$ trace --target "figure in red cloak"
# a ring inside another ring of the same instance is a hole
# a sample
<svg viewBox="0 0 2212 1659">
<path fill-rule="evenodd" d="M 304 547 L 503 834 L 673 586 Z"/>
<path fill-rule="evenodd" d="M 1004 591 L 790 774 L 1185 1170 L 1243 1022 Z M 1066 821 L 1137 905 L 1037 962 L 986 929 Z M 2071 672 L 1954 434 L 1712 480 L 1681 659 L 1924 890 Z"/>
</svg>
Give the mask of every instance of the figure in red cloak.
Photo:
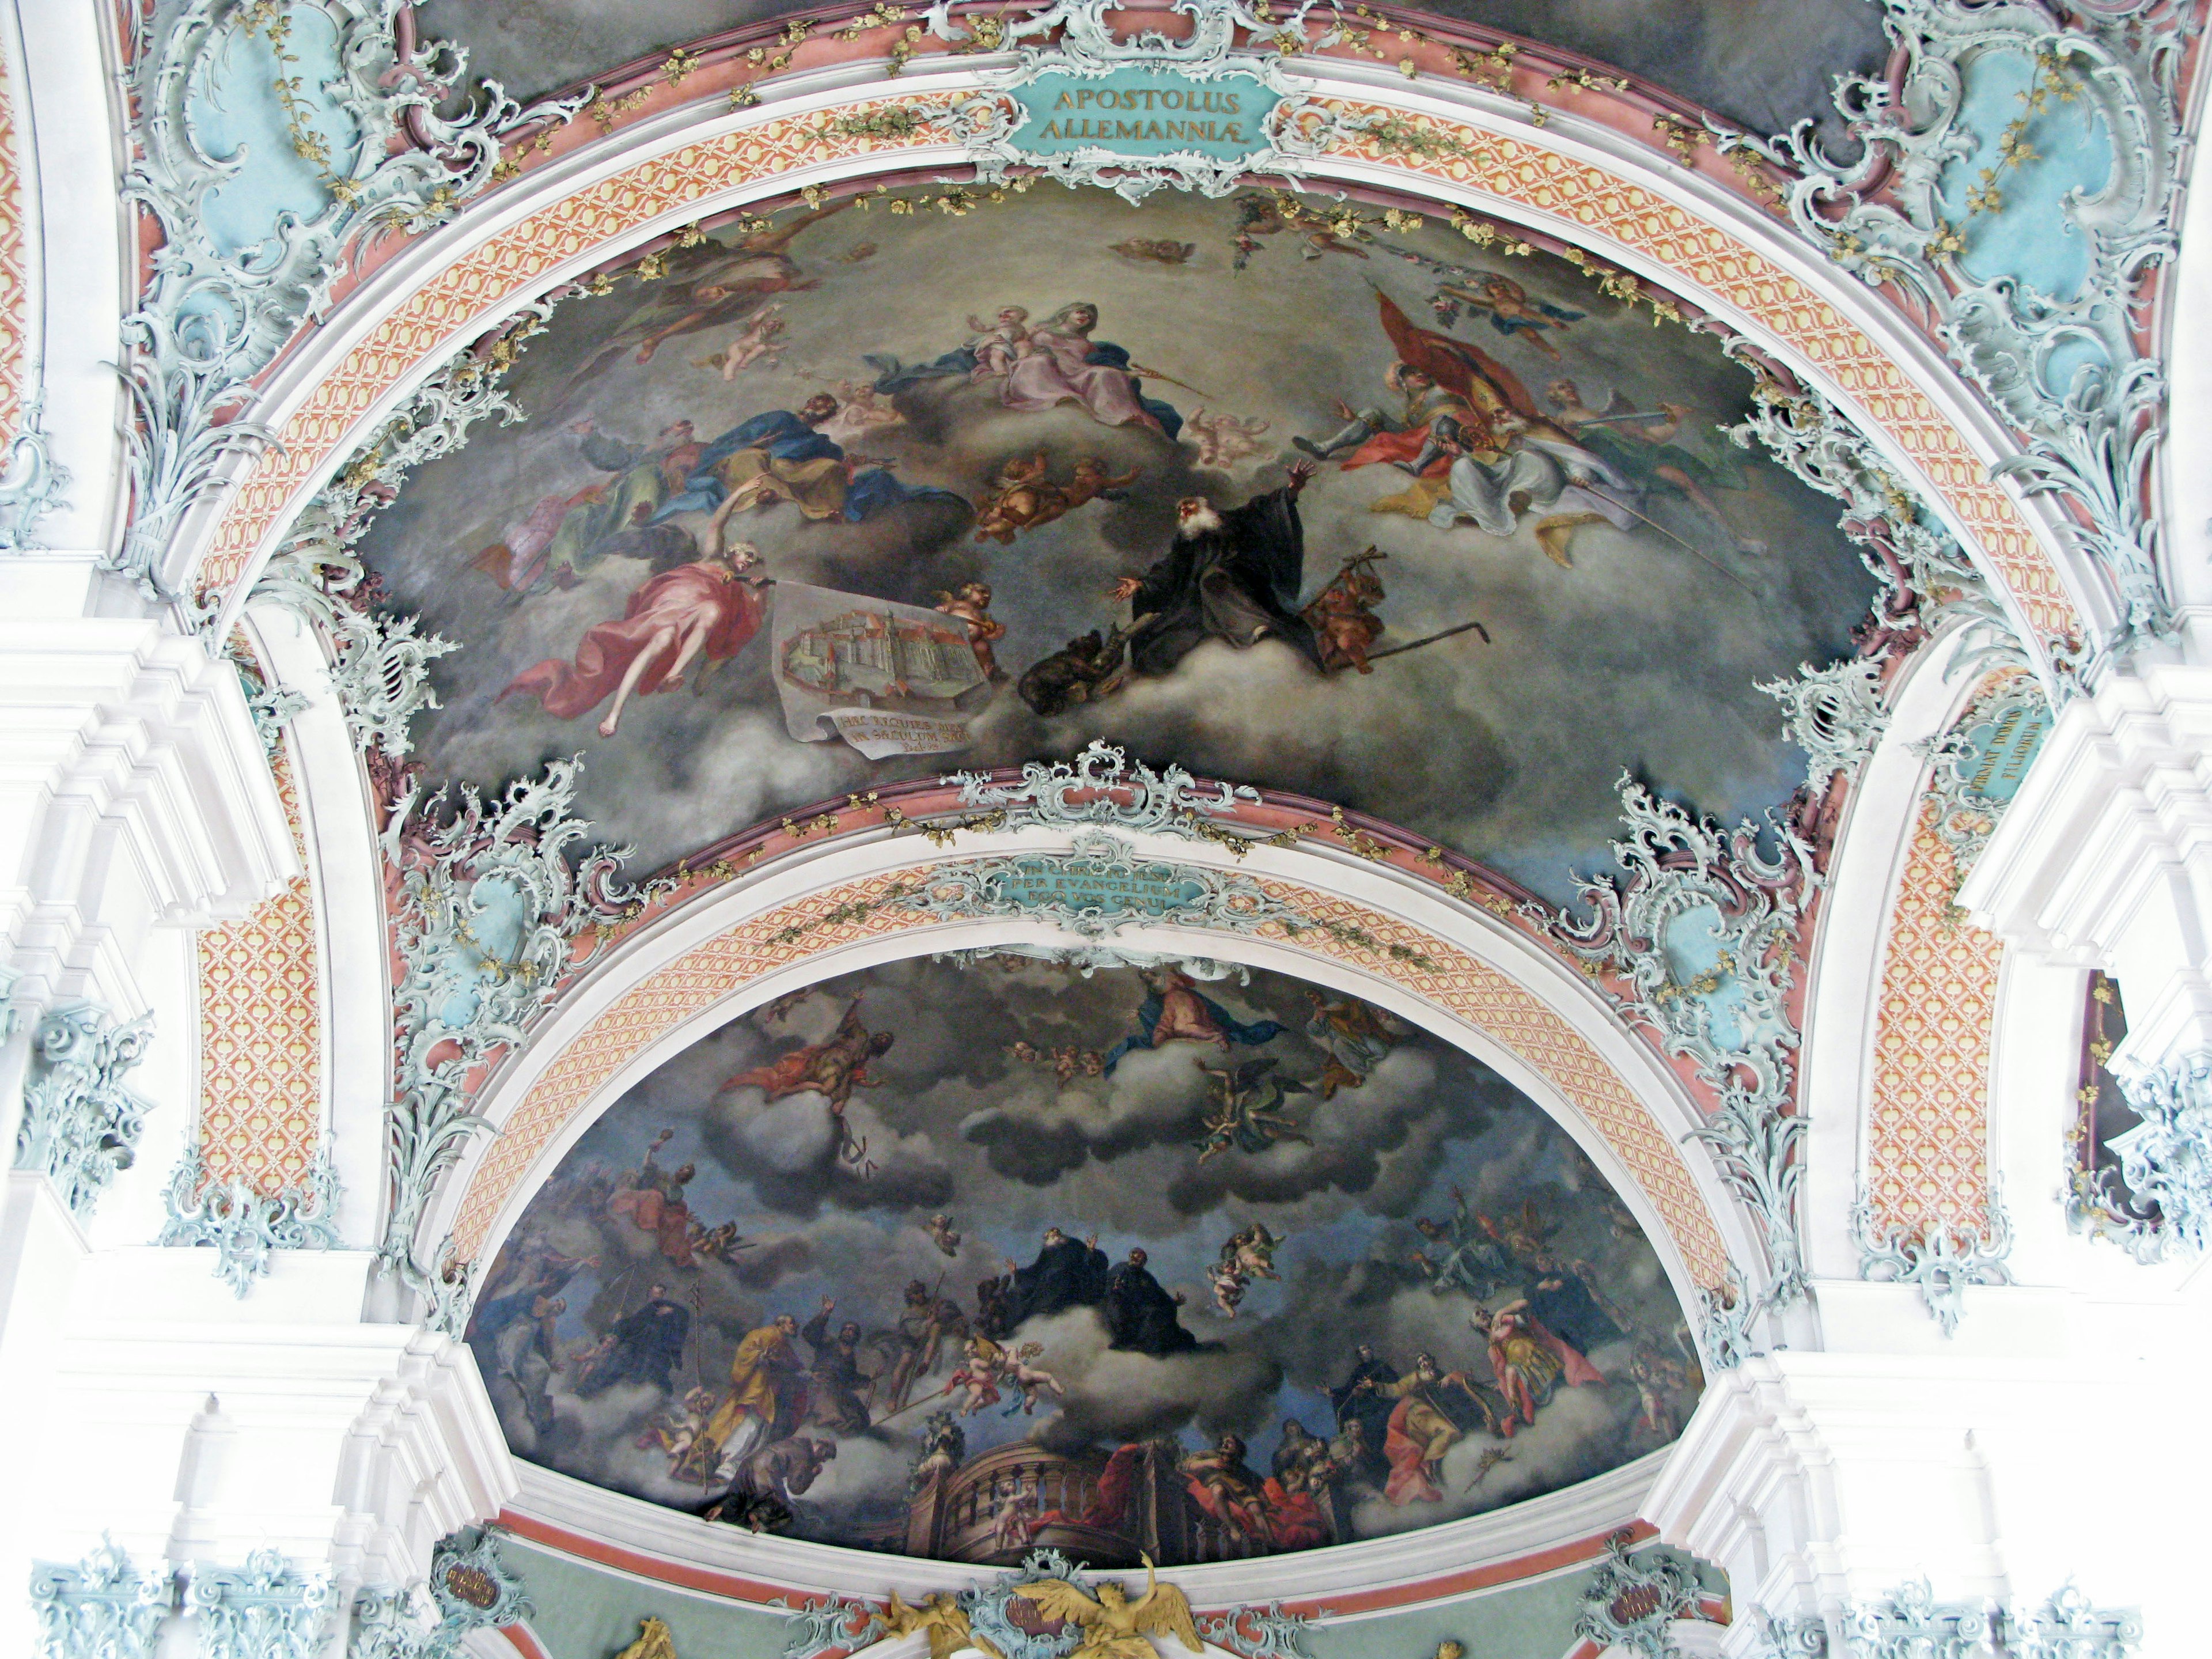
<svg viewBox="0 0 2212 1659">
<path fill-rule="evenodd" d="M 760 629 L 765 609 L 757 552 L 748 543 L 724 544 L 724 524 L 736 498 L 732 496 L 714 519 L 711 550 L 704 557 L 652 577 L 632 593 L 623 618 L 595 624 L 586 631 L 572 662 L 550 658 L 522 672 L 500 694 L 499 702 L 516 694 L 537 696 L 547 713 L 561 719 L 575 719 L 613 695 L 615 703 L 597 728 L 602 737 L 613 737 L 629 698 L 679 688 L 693 659 L 705 658 L 700 673 L 737 654 Z"/>
</svg>

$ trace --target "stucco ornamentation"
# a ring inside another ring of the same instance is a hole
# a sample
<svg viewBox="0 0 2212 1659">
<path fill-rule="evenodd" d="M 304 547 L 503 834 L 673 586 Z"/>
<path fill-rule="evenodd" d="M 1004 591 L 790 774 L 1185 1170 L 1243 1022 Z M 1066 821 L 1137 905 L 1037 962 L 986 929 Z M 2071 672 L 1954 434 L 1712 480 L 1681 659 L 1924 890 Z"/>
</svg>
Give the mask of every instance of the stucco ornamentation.
<svg viewBox="0 0 2212 1659">
<path fill-rule="evenodd" d="M 250 416 L 252 380 L 272 362 L 303 323 L 320 316 L 360 249 L 383 235 L 415 234 L 441 222 L 489 183 L 505 139 L 530 128 L 568 119 L 582 99 L 523 107 L 492 82 L 445 114 L 466 77 L 465 52 L 414 39 L 410 9 L 396 0 L 291 0 L 276 7 L 242 0 L 182 0 L 132 17 L 136 155 L 123 193 L 154 218 L 161 236 L 140 307 L 125 319 L 126 374 L 135 418 L 129 435 L 133 520 L 113 566 L 151 595 L 162 593 L 164 550 L 185 513 L 237 453 L 255 452 L 276 435 Z"/>
<path fill-rule="evenodd" d="M 355 1600 L 348 1659 L 455 1659 L 466 1651 L 464 1640 L 471 1632 L 504 1627 L 529 1618 L 536 1611 L 522 1583 L 500 1558 L 496 1534 L 488 1528 L 468 1527 L 441 1539 L 434 1548 L 428 1583 L 413 1588 L 364 1589 Z"/>
<path fill-rule="evenodd" d="M 960 806 L 992 816 L 987 828 L 1007 830 L 1112 828 L 1136 833 L 1197 838 L 1192 819 L 1231 817 L 1242 803 L 1257 802 L 1259 793 L 1250 787 L 1218 783 L 1201 787 L 1183 767 L 1170 764 L 1163 773 L 1127 759 L 1124 750 L 1096 738 L 1071 763 L 1030 763 L 1023 767 L 1018 784 L 996 785 L 985 775 L 956 772 L 941 781 L 960 787 Z"/>
<path fill-rule="evenodd" d="M 1804 1126 L 1791 1109 L 1796 1030 L 1788 1011 L 1799 932 L 1820 882 L 1811 848 L 1787 823 L 1772 824 L 1773 856 L 1760 851 L 1761 826 L 1753 822 L 1726 831 L 1623 777 L 1619 789 L 1630 834 L 1613 847 L 1626 881 L 1589 880 L 1578 890 L 1588 915 L 1552 921 L 1552 938 L 1591 970 L 1615 976 L 1603 993 L 1628 1018 L 1650 1030 L 1667 1054 L 1685 1058 L 1718 1101 L 1705 1123 L 1688 1136 L 1712 1151 L 1723 1179 L 1759 1219 L 1768 1254 L 1765 1278 L 1755 1297 L 1735 1304 L 1734 1329 L 1716 1352 L 1735 1351 L 1757 1314 L 1795 1303 L 1805 1291 L 1796 1206 L 1800 1170 L 1793 1153 Z"/>
<path fill-rule="evenodd" d="M 333 1609 L 333 1589 L 327 1571 L 305 1572 L 289 1567 L 282 1552 L 269 1546 L 249 1553 L 241 1569 L 194 1567 L 186 1595 L 186 1610 L 198 1618 L 200 1659 L 314 1659 L 321 1650 Z"/>
<path fill-rule="evenodd" d="M 1856 1659 L 1924 1659 L 1923 1656 L 1996 1652 L 2022 1659 L 2126 1659 L 2142 1638 L 2141 1621 L 2132 1612 L 2094 1608 L 2069 1583 L 2039 1608 L 2007 1609 L 1994 1602 L 1938 1602 L 1926 1579 L 1909 1583 L 1880 1601 L 1855 1603 L 1844 1618 L 1844 1650 Z"/>
<path fill-rule="evenodd" d="M 337 1174 L 330 1161 L 326 1139 L 319 1149 L 307 1181 L 264 1193 L 246 1179 L 234 1177 L 227 1182 L 210 1181 L 198 1144 L 190 1145 L 179 1160 L 164 1197 L 169 1217 L 155 1243 L 164 1246 L 212 1246 L 216 1252 L 216 1273 L 242 1299 L 269 1270 L 276 1249 L 336 1249 L 339 1243 L 335 1215 L 338 1195 Z"/>
<path fill-rule="evenodd" d="M 2118 0 L 2059 14 L 2033 0 L 1883 0 L 1900 62 L 1881 76 L 1839 78 L 1835 100 L 1861 150 L 1855 161 L 1838 161 L 1814 135 L 1810 119 L 1771 141 L 1723 134 L 1722 150 L 1749 150 L 1797 175 L 1787 201 L 1791 221 L 1842 269 L 1893 290 L 1929 324 L 1958 365 L 2026 440 L 2021 451 L 1996 467 L 2030 492 L 2055 492 L 2087 520 L 2073 534 L 2112 582 L 2119 617 L 2117 642 L 2171 629 L 2155 520 L 2145 510 L 2147 478 L 2164 430 L 2165 374 L 2156 358 L 2140 350 L 2135 325 L 2145 276 L 2175 252 L 2182 141 L 2176 85 L 2193 27 L 2191 9 L 2171 0 Z M 2023 164 L 2056 155 L 2059 176 L 2028 175 Z"/>
<path fill-rule="evenodd" d="M 2011 1282 L 2004 1261 L 2012 1244 L 2011 1225 L 1993 1179 L 1986 1199 L 1987 1230 L 1966 1223 L 1953 1224 L 1932 1214 L 1917 1224 L 1881 1222 L 1863 1193 L 1850 1212 L 1853 1237 L 1860 1253 L 1860 1277 L 1916 1285 L 1923 1304 L 1947 1338 L 1954 1335 L 1963 1310 L 1964 1290 L 1969 1285 L 2001 1285 Z"/>
<path fill-rule="evenodd" d="M 568 977 L 599 954 L 607 928 L 674 885 L 665 880 L 633 888 L 618 878 L 628 849 L 585 846 L 590 826 L 570 813 L 580 761 L 553 760 L 539 777 L 518 781 L 489 804 L 471 787 L 441 791 L 420 803 L 412 791 L 392 810 L 385 848 L 398 874 L 394 917 L 396 949 L 404 970 L 392 996 L 398 1054 L 394 1100 L 389 1115 L 392 1200 L 380 1255 L 385 1267 L 430 1301 L 434 1327 L 457 1335 L 465 1317 L 460 1279 L 419 1262 L 414 1234 L 437 1179 L 483 1124 L 469 1107 L 472 1085 L 497 1054 L 522 1042 Z"/>
<path fill-rule="evenodd" d="M 1308 923 L 1299 912 L 1272 897 L 1258 882 L 1247 877 L 1188 866 L 1139 860 L 1130 844 L 1101 830 L 1079 832 L 1069 853 L 1041 852 L 950 863 L 933 869 L 908 899 L 909 907 L 943 921 L 1005 915 L 1048 921 L 1089 940 L 1137 924 L 1254 933 L 1270 922 L 1294 929 Z"/>
<path fill-rule="evenodd" d="M 4 465 L 0 465 L 0 554 L 17 554 L 46 550 L 46 544 L 35 538 L 38 522 L 61 506 L 72 477 L 69 469 L 52 459 L 43 422 L 43 389 L 24 399 L 20 428 L 7 442 Z"/>
<path fill-rule="evenodd" d="M 413 468 L 460 447 L 476 423 L 490 417 L 507 425 L 525 418 L 500 384 L 500 372 L 552 307 L 548 300 L 506 327 L 481 351 L 473 347 L 437 370 L 311 501 L 254 585 L 252 599 L 283 604 L 322 630 L 333 659 L 329 678 L 356 742 L 396 760 L 407 755 L 414 715 L 439 705 L 428 678 L 429 663 L 459 647 L 453 642 L 421 629 L 414 616 L 393 616 L 371 607 L 361 588 L 365 573 L 352 550 L 378 509 L 391 501 Z"/>
<path fill-rule="evenodd" d="M 2021 666 L 2056 674 L 2055 695 L 2070 696 L 2080 654 L 2058 639 L 2043 640 L 2052 668 L 2042 671 L 2032 646 L 2032 631 L 2007 608 L 1996 591 L 1865 436 L 1825 398 L 1778 383 L 1758 361 L 1738 350 L 1762 374 L 1749 418 L 1726 430 L 1739 447 L 1758 446 L 1804 483 L 1844 503 L 1840 526 L 1860 545 L 1866 567 L 1883 585 L 1863 644 L 1870 655 L 1881 656 L 1893 642 L 1909 647 L 1923 636 L 1955 625 L 1966 630 L 1958 660 L 1961 668 Z"/>
<path fill-rule="evenodd" d="M 856 1653 L 876 1644 L 927 1632 L 933 1650 L 970 1647 L 1008 1659 L 1067 1659 L 1079 1650 L 1098 1653 L 1115 1633 L 1141 1644 L 1146 1630 L 1157 1630 L 1167 1652 L 1192 1647 L 1189 1632 L 1249 1659 L 1306 1659 L 1302 1637 L 1315 1620 L 1285 1612 L 1278 1603 L 1195 1616 L 1181 1589 L 1147 1571 L 1146 1589 L 1134 1592 L 1118 1577 L 1102 1580 L 1054 1548 L 1030 1551 L 1020 1565 L 973 1589 L 929 1594 L 911 1605 L 895 1595 L 884 1604 L 830 1595 L 793 1604 L 780 1598 L 768 1604 L 788 1611 L 783 1659 L 820 1659 L 828 1655 Z M 1135 1614 L 1134 1621 L 1121 1622 L 1124 1608 Z M 1100 1595 L 1101 1584 L 1119 1597 Z M 1031 1591 L 1052 1599 L 1042 1605 Z M 1040 1631 L 1040 1613 L 1049 1623 Z"/>
<path fill-rule="evenodd" d="M 2129 1213 L 2124 1221 L 2109 1221 L 2104 1231 L 2119 1239 L 2139 1261 L 2154 1261 L 2179 1254 L 2202 1255 L 2212 1240 L 2212 1056 L 2199 1053 L 2158 1065 L 2116 1066 L 2112 1068 L 2129 1106 L 2142 1121 L 2108 1143 L 2119 1155 Z"/>
<path fill-rule="evenodd" d="M 52 1182 L 64 1203 L 81 1222 L 88 1220 L 99 1198 L 117 1173 L 131 1166 L 148 1103 L 125 1085 L 121 1077 L 141 1060 L 154 1033 L 151 1014 L 119 1024 L 97 1004 L 80 1000 L 46 1010 L 34 1031 L 30 1066 L 23 1085 L 23 1111 L 17 1139 L 15 1168 L 40 1171 Z"/>
<path fill-rule="evenodd" d="M 35 1563 L 31 1574 L 30 1602 L 38 1627 L 40 1659 L 151 1659 L 161 1626 L 177 1602 L 176 1571 L 163 1562 L 142 1572 L 125 1553 L 104 1534 L 102 1543 L 77 1564 Z"/>
<path fill-rule="evenodd" d="M 1097 184 L 1135 202 L 1164 186 L 1218 198 L 1230 194 L 1254 174 L 1297 178 L 1344 137 L 1382 125 L 1313 98 L 1281 66 L 1285 56 L 1328 45 L 1345 35 L 1333 11 L 1310 25 L 1314 0 L 1279 20 L 1235 0 L 1182 0 L 1176 9 L 1193 20 L 1189 34 L 1172 40 L 1155 30 L 1117 33 L 1108 15 L 1124 9 L 1119 0 L 1060 0 L 1024 15 L 992 16 L 990 46 L 1018 49 L 1017 64 L 988 78 L 986 93 L 958 103 L 935 118 L 963 144 L 981 179 L 996 185 L 1018 167 L 1067 185 Z M 1196 84 L 1244 82 L 1272 103 L 1237 154 L 1229 143 L 1214 155 L 1193 148 L 1152 156 L 1097 143 L 1071 150 L 1040 151 L 1021 143 L 1024 107 L 1006 94 L 1049 76 L 1100 82 L 1123 70 L 1164 72 Z M 954 21 L 952 0 L 936 0 L 925 15 L 927 30 L 956 45 L 979 43 L 974 19 L 965 29 Z"/>
<path fill-rule="evenodd" d="M 1875 750 L 1889 714 L 1882 694 L 1882 667 L 1879 661 L 1856 658 L 1820 667 L 1802 664 L 1797 677 L 1764 683 L 1759 689 L 1775 697 L 1783 708 L 1785 725 L 1792 741 L 1808 754 L 1806 787 L 1817 793 L 1838 772 L 1852 775 Z"/>
<path fill-rule="evenodd" d="M 2052 712 L 2039 684 L 2027 676 L 2001 678 L 1941 737 L 1916 745 L 1929 760 L 1934 831 L 1951 851 L 1955 886 L 1962 884 L 1984 850 L 2052 723 Z"/>
<path fill-rule="evenodd" d="M 1672 1626 L 1678 1620 L 1698 1618 L 1698 1580 L 1690 1563 L 1662 1547 L 1632 1553 L 1632 1534 L 1624 1531 L 1608 1539 L 1607 1553 L 1583 1589 L 1575 1634 L 1602 1650 L 1625 1650 L 1650 1659 L 1669 1659 L 1679 1651 L 1672 1638 Z"/>
</svg>

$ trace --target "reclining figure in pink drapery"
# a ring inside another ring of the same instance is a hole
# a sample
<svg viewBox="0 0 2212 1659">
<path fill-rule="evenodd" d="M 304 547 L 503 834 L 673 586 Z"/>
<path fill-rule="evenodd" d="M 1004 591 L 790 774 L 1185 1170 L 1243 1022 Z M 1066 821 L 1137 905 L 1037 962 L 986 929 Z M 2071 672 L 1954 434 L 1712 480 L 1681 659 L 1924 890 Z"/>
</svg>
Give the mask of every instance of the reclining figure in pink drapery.
<svg viewBox="0 0 2212 1659">
<path fill-rule="evenodd" d="M 613 737 L 629 698 L 679 688 L 693 660 L 703 659 L 700 672 L 737 654 L 760 629 L 766 607 L 757 550 L 746 543 L 725 544 L 724 523 L 738 497 L 732 496 L 716 515 L 709 551 L 700 559 L 653 576 L 631 593 L 623 617 L 591 626 L 579 646 L 573 661 L 550 658 L 523 671 L 501 692 L 497 702 L 515 695 L 536 696 L 547 713 L 563 720 L 584 714 L 613 695 L 614 704 L 597 729 L 602 737 Z"/>
</svg>

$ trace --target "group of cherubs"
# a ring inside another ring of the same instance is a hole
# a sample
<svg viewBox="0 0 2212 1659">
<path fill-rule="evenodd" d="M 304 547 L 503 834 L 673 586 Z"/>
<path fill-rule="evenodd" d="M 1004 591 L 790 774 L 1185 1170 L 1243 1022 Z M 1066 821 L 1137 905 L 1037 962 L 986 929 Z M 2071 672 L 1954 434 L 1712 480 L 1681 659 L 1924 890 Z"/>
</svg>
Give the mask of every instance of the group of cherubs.
<svg viewBox="0 0 2212 1659">
<path fill-rule="evenodd" d="M 1223 1245 L 1218 1260 L 1206 1269 L 1216 1305 L 1224 1316 L 1234 1319 L 1254 1278 L 1279 1280 L 1280 1275 L 1273 1268 L 1273 1255 L 1289 1235 L 1272 1233 L 1264 1223 L 1255 1221 L 1236 1232 Z"/>
</svg>

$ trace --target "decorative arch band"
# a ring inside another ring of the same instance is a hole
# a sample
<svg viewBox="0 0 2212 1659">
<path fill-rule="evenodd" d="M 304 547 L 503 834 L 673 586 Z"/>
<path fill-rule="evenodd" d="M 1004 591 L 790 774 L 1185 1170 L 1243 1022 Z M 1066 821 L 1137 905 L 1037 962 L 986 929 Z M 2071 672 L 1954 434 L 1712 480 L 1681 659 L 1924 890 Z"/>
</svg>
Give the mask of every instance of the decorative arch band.
<svg viewBox="0 0 2212 1659">
<path fill-rule="evenodd" d="M 843 948 L 941 925 L 941 920 L 911 898 L 951 864 L 872 874 L 775 908 L 702 943 L 633 984 L 545 1063 L 469 1176 L 452 1231 L 457 1259 L 473 1261 L 532 1170 L 580 1113 L 590 1110 L 615 1078 L 673 1030 L 753 982 Z M 1294 931 L 1272 921 L 1240 936 L 1307 951 L 1393 984 L 1423 1005 L 1479 1029 L 1552 1085 L 1597 1131 L 1633 1176 L 1698 1284 L 1717 1287 L 1728 1275 L 1729 1257 L 1719 1230 L 1680 1150 L 1626 1079 L 1559 1011 L 1498 969 L 1421 926 L 1299 883 L 1262 878 L 1256 884 L 1274 903 L 1294 909 L 1306 923 Z"/>
</svg>

